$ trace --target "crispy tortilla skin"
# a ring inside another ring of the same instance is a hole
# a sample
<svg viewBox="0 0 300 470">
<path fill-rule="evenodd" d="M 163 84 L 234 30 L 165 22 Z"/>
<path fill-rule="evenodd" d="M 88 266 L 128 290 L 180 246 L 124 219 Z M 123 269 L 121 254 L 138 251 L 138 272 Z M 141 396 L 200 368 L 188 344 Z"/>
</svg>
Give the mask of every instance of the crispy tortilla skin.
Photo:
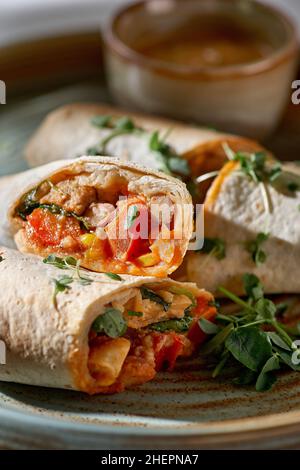
<svg viewBox="0 0 300 470">
<path fill-rule="evenodd" d="M 54 247 L 44 250 L 39 250 L 28 242 L 22 229 L 22 222 L 20 218 L 15 216 L 15 211 L 23 195 L 38 184 L 44 180 L 51 177 L 58 178 L 62 175 L 70 176 L 84 172 L 93 167 L 95 172 L 97 171 L 103 174 L 108 174 L 113 170 L 125 176 L 129 182 L 136 184 L 141 180 L 142 188 L 140 191 L 151 191 L 152 195 L 158 194 L 159 195 L 166 194 L 173 198 L 173 202 L 183 207 L 182 215 L 184 222 L 183 226 L 185 231 L 181 240 L 176 240 L 176 254 L 173 260 L 161 266 L 143 269 L 143 274 L 164 277 L 174 271 L 181 263 L 186 252 L 193 228 L 193 210 L 191 202 L 191 197 L 184 184 L 177 179 L 154 170 L 148 169 L 134 164 L 121 161 L 115 158 L 99 157 L 84 157 L 71 161 L 66 161 L 54 162 L 55 170 L 51 172 L 48 165 L 39 169 L 36 181 L 24 189 L 23 184 L 19 197 L 16 198 L 9 211 L 9 219 L 12 232 L 15 236 L 16 245 L 20 251 L 32 253 L 43 256 L 55 252 Z M 139 275 L 139 269 L 138 269 L 130 274 Z M 91 267 L 86 265 L 82 261 L 82 266 Z"/>
<path fill-rule="evenodd" d="M 78 390 L 91 394 L 108 392 L 105 388 L 97 386 L 95 379 L 90 375 L 87 365 L 88 351 L 88 334 L 92 323 L 104 306 L 112 300 L 120 302 L 128 289 L 155 282 L 186 287 L 194 294 L 212 301 L 212 295 L 199 289 L 193 284 L 180 284 L 168 279 L 161 280 L 151 277 L 143 277 L 123 276 L 123 282 L 113 282 L 104 274 L 94 274 L 92 278 L 98 281 L 85 286 L 73 281 L 68 290 L 57 294 L 57 308 L 52 301 L 53 291 L 53 280 L 64 273 L 58 269 L 43 263 L 38 257 L 24 254 L 5 248 L 0 248 L 0 253 L 4 259 L 0 264 L 1 301 L 0 306 L 0 339 L 5 342 L 7 349 L 6 365 L 0 366 L 0 380 L 49 387 Z"/>
<path fill-rule="evenodd" d="M 237 165 L 233 162 L 229 162 L 225 166 L 208 191 L 205 203 L 205 236 L 211 238 L 222 238 L 226 244 L 226 257 L 220 260 L 202 253 L 189 253 L 184 260 L 184 264 L 181 268 L 181 275 L 176 278 L 195 282 L 212 292 L 217 294 L 217 288 L 221 285 L 239 295 L 243 294 L 242 277 L 244 273 L 252 273 L 258 276 L 262 282 L 266 293 L 300 293 L 299 269 L 300 257 L 300 219 L 299 215 L 300 193 L 296 191 L 293 195 L 287 191 L 283 191 L 275 186 L 267 184 L 267 189 L 271 206 L 271 213 L 267 214 L 264 207 L 261 189 L 258 185 L 235 170 Z M 256 266 L 245 246 L 250 241 L 255 240 L 259 232 L 269 233 L 269 239 L 261 246 L 267 257 L 265 262 Z M 300 176 L 299 168 L 293 164 L 283 165 L 283 172 Z"/>
</svg>

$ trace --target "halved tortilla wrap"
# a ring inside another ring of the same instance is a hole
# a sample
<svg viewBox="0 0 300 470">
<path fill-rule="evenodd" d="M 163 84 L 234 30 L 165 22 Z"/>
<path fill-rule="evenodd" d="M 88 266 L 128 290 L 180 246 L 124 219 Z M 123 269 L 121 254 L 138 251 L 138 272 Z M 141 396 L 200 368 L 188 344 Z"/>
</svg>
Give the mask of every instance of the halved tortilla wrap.
<svg viewBox="0 0 300 470">
<path fill-rule="evenodd" d="M 0 248 L 0 283 L 2 292 L 0 310 L 0 340 L 6 347 L 6 364 L 0 366 L 0 380 L 42 386 L 78 390 L 89 394 L 118 392 L 126 388 L 152 380 L 158 370 L 172 370 L 178 357 L 189 357 L 206 338 L 198 324 L 199 317 L 214 319 L 216 309 L 212 305 L 213 297 L 193 284 L 178 283 L 169 279 L 158 279 L 151 277 L 136 277 L 124 275 L 121 279 L 113 280 L 104 274 L 96 274 L 74 267 L 70 259 L 62 266 L 64 260 L 52 257 L 45 263 L 38 257 L 24 254 L 5 248 Z M 55 264 L 64 268 L 60 270 Z"/>
<path fill-rule="evenodd" d="M 240 171 L 240 165 L 236 162 L 228 162 L 214 181 L 207 194 L 205 202 L 205 236 L 209 240 L 221 239 L 225 244 L 226 256 L 219 260 L 213 253 L 194 252 L 187 255 L 180 277 L 198 283 L 213 292 L 217 292 L 218 287 L 222 286 L 239 295 L 243 294 L 242 277 L 244 273 L 252 273 L 258 276 L 262 282 L 266 293 L 300 293 L 299 267 L 300 263 L 300 179 L 298 167 L 293 164 L 283 165 L 281 174 L 272 182 L 257 183 Z"/>
<path fill-rule="evenodd" d="M 187 249 L 193 226 L 193 209 L 190 195 L 183 183 L 168 175 L 114 159 L 94 157 L 83 157 L 72 161 L 62 161 L 54 163 L 55 168 L 52 172 L 47 166 L 39 169 L 39 176 L 34 183 L 21 192 L 10 209 L 10 222 L 17 246 L 22 251 L 44 256 L 53 253 L 60 255 L 71 255 L 80 261 L 82 266 L 97 272 L 108 272 L 164 277 L 174 271 L 181 263 Z"/>
<path fill-rule="evenodd" d="M 226 159 L 223 147 L 224 142 L 228 143 L 234 151 L 253 151 L 263 148 L 254 141 L 237 136 L 222 133 L 206 128 L 195 127 L 175 121 L 130 112 L 105 105 L 99 104 L 73 103 L 57 109 L 49 114 L 32 137 L 25 150 L 25 156 L 30 166 L 35 166 L 61 159 L 72 159 L 91 151 L 103 155 L 116 156 L 120 159 L 137 163 L 152 168 L 178 175 L 188 183 L 198 176 L 209 171 L 220 169 Z M 171 153 L 183 159 L 187 162 L 186 166 L 175 163 L 161 156 L 150 143 L 154 131 L 159 132 L 159 138 L 170 147 Z M 110 138 L 115 133 L 115 129 L 93 126 L 93 118 L 110 117 L 109 123 L 103 125 L 112 126 L 127 116 L 138 129 L 121 132 Z"/>
</svg>

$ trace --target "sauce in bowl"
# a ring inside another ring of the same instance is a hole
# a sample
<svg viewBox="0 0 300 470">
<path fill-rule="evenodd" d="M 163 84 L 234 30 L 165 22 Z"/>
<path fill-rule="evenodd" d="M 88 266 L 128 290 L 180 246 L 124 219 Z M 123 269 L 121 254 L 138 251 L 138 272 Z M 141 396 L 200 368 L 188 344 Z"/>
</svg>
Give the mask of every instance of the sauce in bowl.
<svg viewBox="0 0 300 470">
<path fill-rule="evenodd" d="M 292 22 L 278 11 L 261 1 L 253 0 L 140 0 L 120 10 L 115 16 L 106 30 L 104 37 L 106 47 L 105 57 L 110 89 L 114 98 L 121 106 L 215 127 L 224 131 L 262 139 L 274 130 L 280 119 L 290 94 L 290 87 L 296 72 L 298 59 L 298 44 L 296 30 Z"/>
<path fill-rule="evenodd" d="M 266 57 L 273 51 L 273 47 L 267 36 L 263 31 L 237 21 L 233 18 L 223 16 L 211 15 L 201 15 L 201 17 L 195 18 L 179 28 L 175 30 L 160 34 L 156 31 L 154 36 L 147 35 L 147 37 L 139 38 L 133 47 L 138 52 L 143 55 L 166 63 L 170 63 L 181 66 L 187 66 L 195 68 L 206 66 L 213 67 L 220 67 L 237 65 L 247 63 L 256 62 Z"/>
</svg>

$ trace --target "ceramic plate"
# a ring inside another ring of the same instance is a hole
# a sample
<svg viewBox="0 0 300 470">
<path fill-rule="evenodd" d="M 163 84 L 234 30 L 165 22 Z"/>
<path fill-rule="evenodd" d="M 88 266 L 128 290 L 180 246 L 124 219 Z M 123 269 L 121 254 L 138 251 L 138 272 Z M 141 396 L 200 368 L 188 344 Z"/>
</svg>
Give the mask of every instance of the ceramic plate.
<svg viewBox="0 0 300 470">
<path fill-rule="evenodd" d="M 0 383 L 0 448 L 89 448 L 93 449 L 138 448 L 177 448 L 294 448 L 300 446 L 300 375 L 295 373 L 282 374 L 272 392 L 258 393 L 251 389 L 234 387 L 231 382 L 233 377 L 229 375 L 225 381 L 211 380 L 209 371 L 203 369 L 198 361 L 178 366 L 176 372 L 159 375 L 155 381 L 120 395 L 89 397 L 79 393 L 4 383 Z M 57 106 L 74 101 L 108 100 L 105 89 L 90 83 L 62 89 L 40 97 L 22 101 L 7 107 L 0 117 L 0 174 L 6 174 L 25 169 L 26 164 L 22 157 L 22 149 L 25 142 L 44 116 Z"/>
</svg>

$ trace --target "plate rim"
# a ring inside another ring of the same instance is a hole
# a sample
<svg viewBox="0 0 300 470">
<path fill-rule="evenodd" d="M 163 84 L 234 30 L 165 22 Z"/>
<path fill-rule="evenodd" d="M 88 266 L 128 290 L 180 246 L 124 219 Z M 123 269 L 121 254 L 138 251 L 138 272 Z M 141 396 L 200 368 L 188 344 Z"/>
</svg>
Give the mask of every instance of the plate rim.
<svg viewBox="0 0 300 470">
<path fill-rule="evenodd" d="M 163 420 L 170 422 L 170 428 L 164 425 L 125 424 L 117 422 L 114 424 L 106 423 L 84 423 L 73 421 L 67 418 L 60 419 L 56 417 L 51 417 L 43 415 L 39 416 L 32 411 L 15 410 L 9 407 L 7 408 L 0 408 L 0 420 L 2 423 L 5 419 L 12 422 L 15 420 L 25 422 L 30 422 L 31 426 L 52 428 L 57 431 L 80 431 L 89 434 L 95 433 L 101 435 L 107 433 L 122 436 L 124 435 L 138 437 L 152 436 L 185 437 L 204 437 L 220 435 L 226 435 L 259 431 L 265 432 L 300 425 L 300 410 L 297 410 L 260 416 L 219 421 L 206 422 L 172 423 L 173 420 Z M 116 415 L 119 421 L 121 415 Z M 133 415 L 130 419 L 134 419 Z"/>
</svg>

